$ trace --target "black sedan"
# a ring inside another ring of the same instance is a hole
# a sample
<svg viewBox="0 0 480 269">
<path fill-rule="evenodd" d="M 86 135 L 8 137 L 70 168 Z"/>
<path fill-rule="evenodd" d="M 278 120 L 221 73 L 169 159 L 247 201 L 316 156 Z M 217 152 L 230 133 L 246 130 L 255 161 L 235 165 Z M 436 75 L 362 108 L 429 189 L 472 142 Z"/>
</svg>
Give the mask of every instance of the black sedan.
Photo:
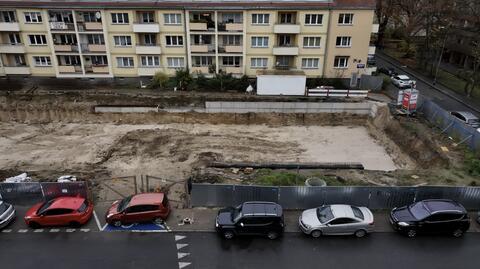
<svg viewBox="0 0 480 269">
<path fill-rule="evenodd" d="M 382 67 L 377 70 L 379 71 L 377 72 L 382 73 L 386 75 L 391 77 L 397 75 L 397 73 L 394 68 L 390 68 Z"/>
<path fill-rule="evenodd" d="M 457 202 L 450 200 L 424 200 L 410 205 L 392 209 L 390 216 L 390 223 L 394 229 L 410 237 L 414 237 L 420 234 L 439 234 L 444 233 L 451 234 L 456 237 L 460 237 L 469 229 L 470 223 L 470 219 L 465 208 Z"/>
</svg>

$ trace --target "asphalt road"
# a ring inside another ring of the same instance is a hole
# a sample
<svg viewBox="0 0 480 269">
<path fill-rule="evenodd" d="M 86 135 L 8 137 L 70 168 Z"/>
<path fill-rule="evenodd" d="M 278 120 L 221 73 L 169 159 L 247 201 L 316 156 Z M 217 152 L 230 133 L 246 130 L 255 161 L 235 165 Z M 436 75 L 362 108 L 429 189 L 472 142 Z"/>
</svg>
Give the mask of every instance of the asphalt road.
<svg viewBox="0 0 480 269">
<path fill-rule="evenodd" d="M 464 111 L 470 111 L 480 117 L 480 113 L 471 109 L 471 108 L 449 96 L 440 91 L 433 88 L 429 85 L 420 80 L 419 78 L 408 73 L 407 75 L 411 78 L 417 81 L 417 90 L 419 90 L 421 95 L 428 98 L 432 100 L 443 108 L 451 111 L 455 110 Z M 400 74 L 405 74 L 401 69 L 401 65 L 394 65 L 384 60 L 383 56 L 380 55 L 376 57 L 377 67 L 393 67 Z M 390 93 L 397 93 L 398 89 L 393 85 L 389 85 L 388 89 Z M 459 98 L 464 98 L 464 97 L 454 92 L 450 92 L 448 93 Z M 472 102 L 468 103 L 480 111 L 480 107 Z M 448 91 L 447 89 L 443 89 L 444 91 Z M 444 87 L 437 85 L 442 88 Z M 410 72 L 414 71 L 408 70 Z"/>
</svg>

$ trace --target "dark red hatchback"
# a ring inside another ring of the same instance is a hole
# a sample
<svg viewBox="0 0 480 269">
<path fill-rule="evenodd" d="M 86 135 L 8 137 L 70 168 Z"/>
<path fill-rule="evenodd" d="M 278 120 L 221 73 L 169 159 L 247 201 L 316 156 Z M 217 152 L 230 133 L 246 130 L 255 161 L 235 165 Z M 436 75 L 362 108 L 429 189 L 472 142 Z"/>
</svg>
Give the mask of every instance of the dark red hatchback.
<svg viewBox="0 0 480 269">
<path fill-rule="evenodd" d="M 120 226 L 124 224 L 146 222 L 152 221 L 158 224 L 163 223 L 170 213 L 170 207 L 166 195 L 162 193 L 144 193 L 127 197 L 122 200 L 115 201 L 106 214 L 106 223 L 116 226 Z"/>
</svg>

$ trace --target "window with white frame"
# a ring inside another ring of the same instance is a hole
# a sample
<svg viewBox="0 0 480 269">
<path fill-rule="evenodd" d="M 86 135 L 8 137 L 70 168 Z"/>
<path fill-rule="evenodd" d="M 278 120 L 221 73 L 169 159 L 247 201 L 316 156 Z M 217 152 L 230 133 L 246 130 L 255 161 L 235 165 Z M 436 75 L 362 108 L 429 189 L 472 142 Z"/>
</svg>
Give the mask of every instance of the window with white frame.
<svg viewBox="0 0 480 269">
<path fill-rule="evenodd" d="M 160 65 L 160 58 L 157 56 L 142 56 L 141 59 L 141 63 L 142 67 L 159 67 Z"/>
<path fill-rule="evenodd" d="M 243 18 L 242 13 L 223 13 L 222 16 L 222 22 L 225 23 L 241 23 L 243 22 Z"/>
<path fill-rule="evenodd" d="M 164 23 L 170 25 L 180 25 L 182 24 L 181 15 L 182 14 L 164 14 Z"/>
<path fill-rule="evenodd" d="M 183 36 L 166 36 L 166 45 L 169 46 L 183 46 Z"/>
<path fill-rule="evenodd" d="M 185 66 L 184 59 L 183 57 L 167 57 L 167 63 L 169 68 L 183 68 Z"/>
<path fill-rule="evenodd" d="M 115 46 L 132 46 L 131 36 L 114 36 L 114 42 Z"/>
<path fill-rule="evenodd" d="M 340 15 L 339 13 L 338 24 L 343 25 L 351 25 L 353 24 L 353 20 L 354 14 L 352 13 L 341 13 Z"/>
<path fill-rule="evenodd" d="M 81 64 L 80 57 L 78 56 L 68 55 L 64 55 L 66 56 L 61 56 L 60 60 L 61 64 L 59 65 L 76 66 L 80 66 Z M 63 61 L 63 65 L 62 63 Z"/>
<path fill-rule="evenodd" d="M 334 68 L 348 68 L 348 63 L 349 57 L 347 56 L 336 56 L 334 60 Z"/>
<path fill-rule="evenodd" d="M 40 66 L 42 67 L 47 66 L 51 66 L 51 58 L 48 56 L 35 56 L 33 57 L 35 65 L 36 66 Z"/>
<path fill-rule="evenodd" d="M 42 17 L 40 12 L 24 12 L 25 20 L 28 23 L 41 23 L 42 21 Z"/>
<path fill-rule="evenodd" d="M 252 48 L 264 48 L 268 47 L 268 37 L 252 37 Z"/>
<path fill-rule="evenodd" d="M 252 24 L 261 24 L 265 25 L 269 24 L 269 22 L 270 14 L 252 14 Z"/>
<path fill-rule="evenodd" d="M 141 14 L 141 23 L 154 23 L 155 21 L 155 13 L 153 12 L 144 12 L 142 13 Z"/>
<path fill-rule="evenodd" d="M 113 13 L 111 14 L 112 20 L 112 24 L 128 24 L 129 22 L 129 18 L 128 13 Z"/>
<path fill-rule="evenodd" d="M 318 69 L 319 67 L 319 59 L 317 58 L 303 58 L 302 61 L 302 68 L 305 69 Z"/>
<path fill-rule="evenodd" d="M 90 34 L 88 35 L 87 36 L 88 44 L 104 45 L 105 43 L 104 37 L 103 34 Z"/>
<path fill-rule="evenodd" d="M 103 55 L 94 55 L 96 56 L 91 56 L 91 61 L 93 66 L 104 66 L 108 65 L 108 61 L 107 56 Z"/>
<path fill-rule="evenodd" d="M 213 57 L 209 56 L 192 56 L 192 65 L 195 67 L 201 67 L 208 66 L 212 65 L 213 61 Z"/>
<path fill-rule="evenodd" d="M 238 46 L 241 44 L 241 36 L 239 35 L 223 35 L 223 45 Z"/>
<path fill-rule="evenodd" d="M 305 17 L 305 25 L 322 25 L 323 19 L 323 15 L 321 14 L 306 14 Z"/>
<path fill-rule="evenodd" d="M 134 61 L 133 57 L 118 57 L 116 58 L 117 62 L 117 66 L 120 68 L 130 68 L 134 67 Z"/>
<path fill-rule="evenodd" d="M 21 40 L 19 33 L 9 33 L 8 35 L 10 44 L 14 45 L 16 44 L 20 44 L 22 43 Z"/>
<path fill-rule="evenodd" d="M 241 57 L 239 56 L 225 56 L 221 58 L 223 59 L 222 60 L 223 66 L 231 66 L 240 67 Z"/>
<path fill-rule="evenodd" d="M 351 37 L 347 36 L 338 36 L 336 39 L 336 46 L 339 47 L 351 47 Z"/>
<path fill-rule="evenodd" d="M 321 37 L 304 37 L 303 42 L 303 46 L 306 48 L 320 48 L 321 43 Z"/>
<path fill-rule="evenodd" d="M 268 58 L 251 58 L 251 68 L 267 68 Z"/>
<path fill-rule="evenodd" d="M 31 45 L 45 45 L 47 44 L 47 40 L 45 35 L 28 35 L 29 39 Z"/>
<path fill-rule="evenodd" d="M 11 11 L 12 10 L 8 11 L 0 11 L 0 16 L 2 16 L 3 22 L 10 23 L 16 22 L 16 15 L 15 11 Z"/>
</svg>

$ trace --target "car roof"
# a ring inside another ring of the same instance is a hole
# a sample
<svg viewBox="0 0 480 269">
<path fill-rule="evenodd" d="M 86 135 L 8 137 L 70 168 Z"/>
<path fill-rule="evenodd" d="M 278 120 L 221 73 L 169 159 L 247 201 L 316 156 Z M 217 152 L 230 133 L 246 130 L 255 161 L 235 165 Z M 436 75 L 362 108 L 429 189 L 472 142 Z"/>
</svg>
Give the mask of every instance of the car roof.
<svg viewBox="0 0 480 269">
<path fill-rule="evenodd" d="M 133 195 L 129 203 L 129 206 L 141 205 L 150 204 L 161 204 L 163 201 L 164 197 L 164 193 L 143 193 L 141 194 Z"/>
<path fill-rule="evenodd" d="M 337 204 L 335 205 L 330 205 L 331 210 L 335 218 L 355 218 L 353 211 L 350 205 Z"/>
<path fill-rule="evenodd" d="M 407 76 L 405 75 L 398 75 L 397 77 L 403 80 L 406 79 L 411 79 Z"/>
<path fill-rule="evenodd" d="M 458 211 L 462 213 L 466 213 L 466 210 L 462 205 L 455 201 L 446 199 L 433 199 L 431 200 L 426 200 L 422 201 L 430 213 L 433 213 L 441 211 Z"/>
<path fill-rule="evenodd" d="M 79 209 L 82 204 L 84 203 L 85 199 L 86 198 L 78 197 L 60 197 L 53 199 L 53 201 L 49 207 L 47 208 L 50 209 L 68 209 L 75 210 Z"/>
<path fill-rule="evenodd" d="M 258 216 L 256 215 L 267 216 L 281 216 L 283 215 L 283 211 L 281 206 L 275 203 L 271 202 L 246 202 L 242 204 L 242 213 L 244 216 L 253 215 Z"/>
<path fill-rule="evenodd" d="M 478 119 L 478 117 L 476 117 L 473 113 L 466 111 L 452 111 L 452 113 L 457 113 L 461 115 L 466 119 L 469 120 L 474 119 Z"/>
</svg>

